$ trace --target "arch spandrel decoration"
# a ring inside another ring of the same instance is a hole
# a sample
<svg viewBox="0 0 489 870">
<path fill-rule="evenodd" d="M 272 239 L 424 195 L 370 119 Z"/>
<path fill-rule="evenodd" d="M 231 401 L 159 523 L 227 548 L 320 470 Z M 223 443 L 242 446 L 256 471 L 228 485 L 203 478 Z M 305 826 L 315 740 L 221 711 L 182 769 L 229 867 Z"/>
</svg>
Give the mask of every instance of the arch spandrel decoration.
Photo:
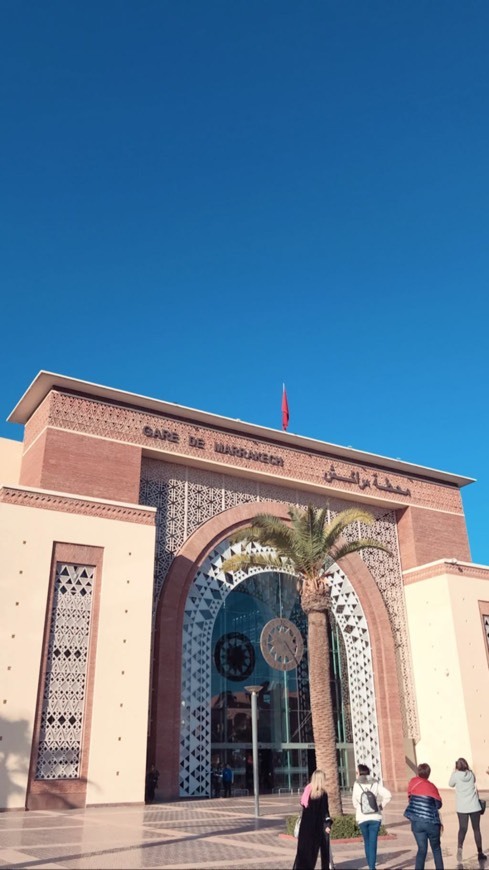
<svg viewBox="0 0 489 870">
<path fill-rule="evenodd" d="M 140 504 L 157 507 L 156 528 L 156 555 L 154 593 L 155 612 L 166 577 L 175 557 L 188 538 L 207 520 L 230 508 L 248 503 L 263 503 L 263 510 L 267 510 L 266 502 L 276 502 L 303 507 L 310 503 L 318 507 L 324 505 L 325 497 L 317 493 L 305 493 L 290 487 L 276 485 L 143 457 L 142 466 Z M 378 539 L 393 553 L 392 557 L 378 550 L 368 550 L 359 554 L 374 578 L 386 606 L 394 639 L 398 683 L 403 699 L 402 707 L 404 734 L 416 740 L 420 736 L 414 689 L 402 576 L 399 557 L 396 516 L 394 511 L 371 506 L 370 510 L 376 522 L 368 528 L 359 524 L 347 531 L 346 537 L 366 536 Z M 341 510 L 352 506 L 352 502 L 333 497 L 328 500 L 331 518 Z"/>
<path fill-rule="evenodd" d="M 241 544 L 231 545 L 224 540 L 204 561 L 189 590 L 184 614 L 182 644 L 183 661 L 181 693 L 182 713 L 180 737 L 180 796 L 205 796 L 209 795 L 211 756 L 211 648 L 214 623 L 222 604 L 233 589 L 250 576 L 264 572 L 262 568 L 251 569 L 249 573 L 239 572 L 232 575 L 222 573 L 222 562 L 231 555 L 241 551 Z M 343 571 L 336 566 L 333 576 L 331 590 L 333 614 L 340 628 L 346 648 L 355 759 L 369 765 L 376 776 L 381 776 L 380 750 L 373 677 L 372 656 L 368 627 L 364 612 L 355 590 Z"/>
</svg>

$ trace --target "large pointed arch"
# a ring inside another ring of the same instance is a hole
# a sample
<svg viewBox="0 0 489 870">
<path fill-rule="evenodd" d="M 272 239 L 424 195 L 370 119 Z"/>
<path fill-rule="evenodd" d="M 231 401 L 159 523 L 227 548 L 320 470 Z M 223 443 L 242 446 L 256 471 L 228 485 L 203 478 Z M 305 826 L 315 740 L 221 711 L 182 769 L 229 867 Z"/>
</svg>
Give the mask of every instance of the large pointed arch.
<svg viewBox="0 0 489 870">
<path fill-rule="evenodd" d="M 286 505 L 266 502 L 243 505 L 223 512 L 202 525 L 186 542 L 173 562 L 164 584 L 157 610 L 150 747 L 150 754 L 161 773 L 160 786 L 164 798 L 178 797 L 180 788 L 180 738 L 182 715 L 181 673 L 182 667 L 182 641 L 188 593 L 194 581 L 212 552 L 239 528 L 248 525 L 255 515 L 265 510 L 283 519 L 287 519 Z M 349 606 L 357 601 L 357 616 L 360 620 L 363 613 L 366 622 L 371 659 L 373 689 L 383 776 L 394 789 L 403 787 L 405 779 L 405 766 L 401 709 L 393 639 L 388 616 L 381 594 L 370 572 L 358 554 L 353 554 L 340 561 L 337 577 L 348 591 Z M 370 734 L 371 722 L 365 721 L 365 733 Z M 364 686 L 364 701 L 370 690 Z"/>
<path fill-rule="evenodd" d="M 182 631 L 183 662 L 181 684 L 181 707 L 182 711 L 180 735 L 179 792 L 181 797 L 210 797 L 211 737 L 211 711 L 210 707 L 211 687 L 212 638 L 215 621 L 227 597 L 234 589 L 251 576 L 263 574 L 263 568 L 254 568 L 231 575 L 224 575 L 222 564 L 228 557 L 242 551 L 243 544 L 232 545 L 226 538 L 212 550 L 198 570 L 189 590 L 185 607 Z M 382 774 L 370 638 L 367 621 L 357 594 L 343 570 L 335 565 L 331 580 L 332 611 L 343 637 L 347 660 L 354 744 L 355 762 L 367 764 L 376 777 L 382 778 Z"/>
</svg>

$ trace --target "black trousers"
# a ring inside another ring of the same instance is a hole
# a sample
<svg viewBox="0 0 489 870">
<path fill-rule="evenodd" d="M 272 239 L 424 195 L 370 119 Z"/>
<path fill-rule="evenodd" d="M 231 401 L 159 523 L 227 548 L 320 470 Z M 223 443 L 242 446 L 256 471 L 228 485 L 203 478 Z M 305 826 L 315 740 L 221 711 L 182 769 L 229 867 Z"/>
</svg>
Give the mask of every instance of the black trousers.
<svg viewBox="0 0 489 870">
<path fill-rule="evenodd" d="M 320 853 L 321 863 L 321 870 L 329 870 L 330 866 L 330 840 L 329 835 L 323 833 L 319 845 L 307 844 L 307 849 L 301 848 L 301 843 L 298 841 L 298 847 L 293 867 L 293 870 L 310 870 L 316 866 L 318 854 Z"/>
<path fill-rule="evenodd" d="M 458 842 L 458 847 L 462 848 L 468 828 L 468 820 L 470 819 L 478 852 L 482 853 L 482 844 L 480 826 L 481 811 L 469 813 L 457 813 L 459 821 Z"/>
</svg>

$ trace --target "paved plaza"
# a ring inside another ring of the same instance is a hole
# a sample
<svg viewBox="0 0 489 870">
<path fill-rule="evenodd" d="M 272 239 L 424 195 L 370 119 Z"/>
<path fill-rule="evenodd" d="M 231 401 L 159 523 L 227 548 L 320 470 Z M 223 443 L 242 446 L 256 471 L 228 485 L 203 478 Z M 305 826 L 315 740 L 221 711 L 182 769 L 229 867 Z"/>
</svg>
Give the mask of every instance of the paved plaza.
<svg viewBox="0 0 489 870">
<path fill-rule="evenodd" d="M 158 803 L 151 806 L 116 806 L 67 811 L 6 812 L 0 815 L 0 867 L 19 868 L 165 868 L 189 870 L 201 868 L 280 870 L 292 867 L 295 854 L 295 840 L 284 837 L 284 818 L 298 807 L 298 795 L 269 795 L 260 799 L 260 818 L 255 820 L 253 797 Z M 406 802 L 405 795 L 396 795 L 385 811 L 385 824 L 394 838 L 379 841 L 378 868 L 414 868 L 415 847 L 410 827 L 402 815 Z M 455 870 L 457 820 L 453 792 L 445 792 L 443 818 L 444 823 L 443 850 L 446 870 Z M 343 870 L 366 867 L 362 842 L 337 843 L 333 846 L 336 869 Z M 472 833 L 469 828 L 464 851 L 463 869 L 479 868 Z M 482 818 L 483 845 L 489 846 L 489 814 Z M 427 870 L 434 866 L 430 854 L 426 863 Z M 351 810 L 347 799 L 345 811 Z"/>
</svg>

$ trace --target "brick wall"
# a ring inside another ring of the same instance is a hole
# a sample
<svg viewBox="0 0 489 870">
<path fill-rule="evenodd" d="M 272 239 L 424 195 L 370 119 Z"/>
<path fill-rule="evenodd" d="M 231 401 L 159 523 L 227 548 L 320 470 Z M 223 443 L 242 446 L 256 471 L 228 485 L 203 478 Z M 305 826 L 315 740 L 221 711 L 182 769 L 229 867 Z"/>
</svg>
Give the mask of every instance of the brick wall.
<svg viewBox="0 0 489 870">
<path fill-rule="evenodd" d="M 40 487 L 42 475 L 47 432 L 45 430 L 30 447 L 24 453 L 22 457 L 19 481 L 20 485 L 35 487 Z"/>
<path fill-rule="evenodd" d="M 49 428 L 42 433 L 23 458 L 21 473 L 21 483 L 28 486 L 37 486 L 50 490 L 65 492 L 123 502 L 138 503 L 141 465 L 141 448 L 90 436 Z"/>
<path fill-rule="evenodd" d="M 397 511 L 399 543 L 402 569 L 405 570 L 443 558 L 455 558 L 462 561 L 471 561 L 469 544 L 464 516 L 444 512 L 413 507 Z"/>
</svg>

